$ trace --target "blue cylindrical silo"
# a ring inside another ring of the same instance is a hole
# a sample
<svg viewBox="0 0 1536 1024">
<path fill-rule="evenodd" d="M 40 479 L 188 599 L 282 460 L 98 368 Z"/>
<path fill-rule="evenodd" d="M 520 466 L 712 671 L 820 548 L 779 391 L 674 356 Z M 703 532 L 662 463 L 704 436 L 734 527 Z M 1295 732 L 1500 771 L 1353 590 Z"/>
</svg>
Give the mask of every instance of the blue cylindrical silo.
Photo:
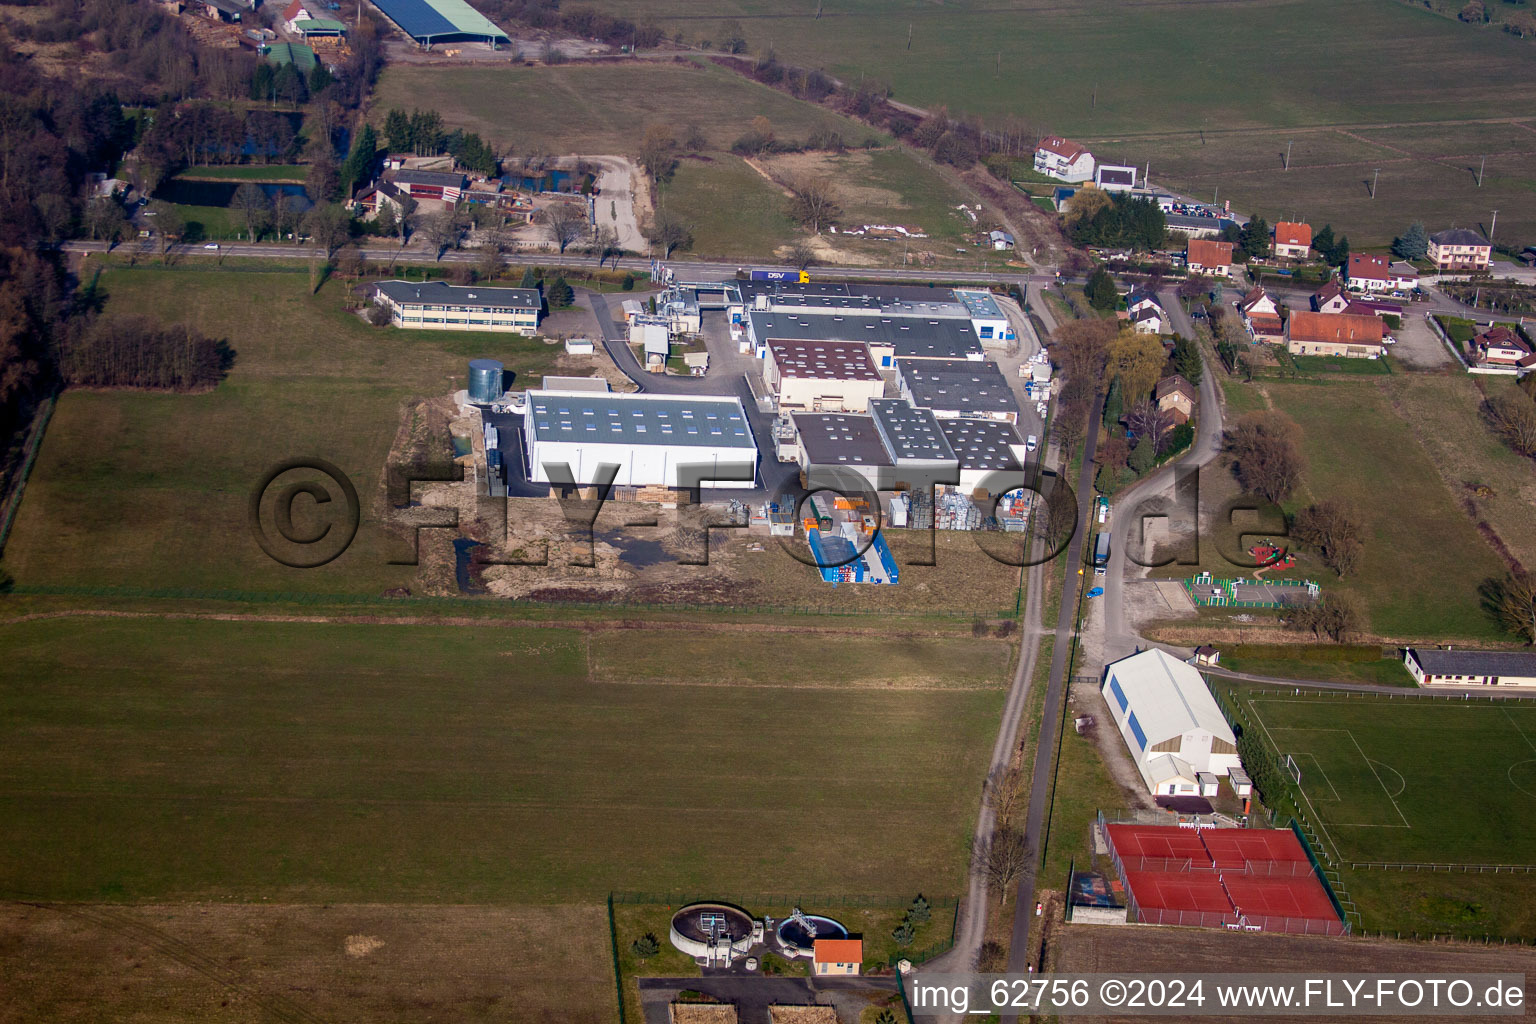
<svg viewBox="0 0 1536 1024">
<path fill-rule="evenodd" d="M 479 404 L 490 404 L 500 399 L 503 392 L 503 364 L 498 361 L 484 358 L 471 360 L 469 364 L 469 373 L 468 396 L 471 402 Z"/>
</svg>

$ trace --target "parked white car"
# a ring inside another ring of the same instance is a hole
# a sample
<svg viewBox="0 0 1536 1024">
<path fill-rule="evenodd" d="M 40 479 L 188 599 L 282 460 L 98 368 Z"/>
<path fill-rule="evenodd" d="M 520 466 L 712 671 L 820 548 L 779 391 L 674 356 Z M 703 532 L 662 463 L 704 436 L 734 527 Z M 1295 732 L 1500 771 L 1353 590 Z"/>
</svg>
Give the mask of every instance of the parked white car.
<svg viewBox="0 0 1536 1024">
<path fill-rule="evenodd" d="M 1026 451 L 1031 452 L 1035 451 L 1038 446 L 1038 439 L 1036 435 L 1030 434 L 1027 438 L 1025 443 Z"/>
</svg>

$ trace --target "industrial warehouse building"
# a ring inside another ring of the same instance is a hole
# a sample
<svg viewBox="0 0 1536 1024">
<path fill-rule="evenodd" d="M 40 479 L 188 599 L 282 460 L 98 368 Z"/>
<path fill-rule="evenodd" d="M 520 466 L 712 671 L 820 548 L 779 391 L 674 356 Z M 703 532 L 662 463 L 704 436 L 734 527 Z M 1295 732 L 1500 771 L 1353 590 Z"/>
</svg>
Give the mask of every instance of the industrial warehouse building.
<svg viewBox="0 0 1536 1024">
<path fill-rule="evenodd" d="M 509 37 L 486 17 L 462 0 L 370 0 L 373 4 L 405 34 L 421 45 L 429 46 L 435 43 L 477 41 L 496 46 L 509 44 Z"/>
<path fill-rule="evenodd" d="M 955 359 L 983 360 L 984 353 L 978 336 L 969 319 L 913 316 L 880 316 L 808 309 L 794 312 L 776 312 L 752 309 L 747 311 L 744 324 L 752 349 L 760 358 L 766 357 L 767 340 L 802 341 L 852 341 L 867 344 L 871 357 L 878 367 L 893 367 L 896 358 Z"/>
<path fill-rule="evenodd" d="M 526 397 L 524 431 L 530 480 L 537 483 L 593 485 L 605 479 L 604 466 L 616 467 L 615 486 L 632 486 L 751 488 L 755 485 L 758 452 L 740 400 L 733 396 L 677 396 L 569 391 L 529 390 Z"/>
<path fill-rule="evenodd" d="M 1155 795 L 1214 795 L 1214 778 L 1240 766 L 1233 734 L 1198 670 L 1157 649 L 1151 649 L 1108 665 L 1102 691 L 1105 700 L 1148 790 Z"/>
<path fill-rule="evenodd" d="M 893 464 L 896 489 L 919 489 L 926 484 L 937 483 L 958 484 L 958 460 L 933 413 L 897 399 L 877 399 L 869 403 L 873 424 Z"/>
<path fill-rule="evenodd" d="M 898 359 L 896 363 L 898 387 L 902 396 L 914 407 L 929 410 L 940 419 L 967 417 L 994 419 L 1016 424 L 1020 414 L 1019 404 L 1012 388 L 997 364 L 989 361 L 906 359 Z"/>
<path fill-rule="evenodd" d="M 536 289 L 453 286 L 439 281 L 421 283 L 394 280 L 380 282 L 375 286 L 374 301 L 390 310 L 393 326 L 420 329 L 513 332 L 531 336 L 537 334 L 539 312 L 542 304 L 541 294 Z"/>
<path fill-rule="evenodd" d="M 958 485 L 961 492 L 968 494 L 999 495 L 1025 485 L 1024 464 L 1027 457 L 1024 441 L 1010 422 L 962 418 L 938 420 L 945 439 L 955 454 L 958 464 Z"/>
<path fill-rule="evenodd" d="M 847 490 L 864 487 L 872 491 L 889 490 L 893 483 L 893 462 L 871 417 L 867 415 L 824 413 L 796 413 L 792 417 L 796 432 L 800 466 L 805 476 L 807 486 L 814 490 L 820 487 Z"/>
<path fill-rule="evenodd" d="M 1536 686 L 1536 652 L 1517 652 L 1407 648 L 1404 653 L 1405 666 L 1419 685 L 1488 686 Z"/>
<path fill-rule="evenodd" d="M 767 345 L 768 353 L 763 367 L 764 383 L 776 392 L 778 408 L 782 411 L 820 411 L 865 412 L 871 399 L 878 398 L 884 393 L 884 382 L 872 361 L 867 346 L 858 342 L 796 341 L 770 339 Z"/>
</svg>

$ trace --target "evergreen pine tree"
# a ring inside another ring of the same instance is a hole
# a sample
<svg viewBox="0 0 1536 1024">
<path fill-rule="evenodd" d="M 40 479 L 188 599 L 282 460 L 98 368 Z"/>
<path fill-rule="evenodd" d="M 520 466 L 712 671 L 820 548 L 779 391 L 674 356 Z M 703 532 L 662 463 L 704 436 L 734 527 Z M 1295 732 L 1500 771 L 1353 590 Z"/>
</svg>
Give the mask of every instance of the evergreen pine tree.
<svg viewBox="0 0 1536 1024">
<path fill-rule="evenodd" d="M 1392 249 L 1394 254 L 1405 260 L 1416 260 L 1423 259 L 1427 256 L 1428 238 L 1424 225 L 1420 222 L 1415 222 L 1400 236 L 1394 240 Z"/>
<path fill-rule="evenodd" d="M 1156 446 L 1153 438 L 1144 436 L 1138 440 L 1131 453 L 1129 465 L 1139 476 L 1143 475 L 1152 468 L 1156 460 Z"/>
<path fill-rule="evenodd" d="M 534 268 L 530 265 L 525 267 L 524 271 L 519 284 L 519 288 L 530 289 L 535 288 L 539 285 L 534 272 Z"/>
<path fill-rule="evenodd" d="M 1118 423 L 1123 413 L 1123 400 L 1118 379 L 1114 379 L 1111 384 L 1105 400 L 1103 412 L 1103 423 L 1106 429 L 1113 429 Z"/>
</svg>

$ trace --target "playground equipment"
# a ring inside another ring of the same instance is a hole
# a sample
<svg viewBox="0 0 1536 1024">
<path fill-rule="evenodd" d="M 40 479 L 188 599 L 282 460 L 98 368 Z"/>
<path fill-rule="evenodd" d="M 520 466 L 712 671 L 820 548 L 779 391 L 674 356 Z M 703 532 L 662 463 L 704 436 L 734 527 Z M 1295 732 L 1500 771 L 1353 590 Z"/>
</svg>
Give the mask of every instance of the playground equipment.
<svg viewBox="0 0 1536 1024">
<path fill-rule="evenodd" d="M 1260 579 L 1268 571 L 1284 571 L 1296 566 L 1296 557 L 1285 548 L 1280 547 L 1267 539 L 1248 549 L 1248 553 L 1255 558 L 1257 565 L 1253 574 L 1255 579 Z"/>
</svg>

